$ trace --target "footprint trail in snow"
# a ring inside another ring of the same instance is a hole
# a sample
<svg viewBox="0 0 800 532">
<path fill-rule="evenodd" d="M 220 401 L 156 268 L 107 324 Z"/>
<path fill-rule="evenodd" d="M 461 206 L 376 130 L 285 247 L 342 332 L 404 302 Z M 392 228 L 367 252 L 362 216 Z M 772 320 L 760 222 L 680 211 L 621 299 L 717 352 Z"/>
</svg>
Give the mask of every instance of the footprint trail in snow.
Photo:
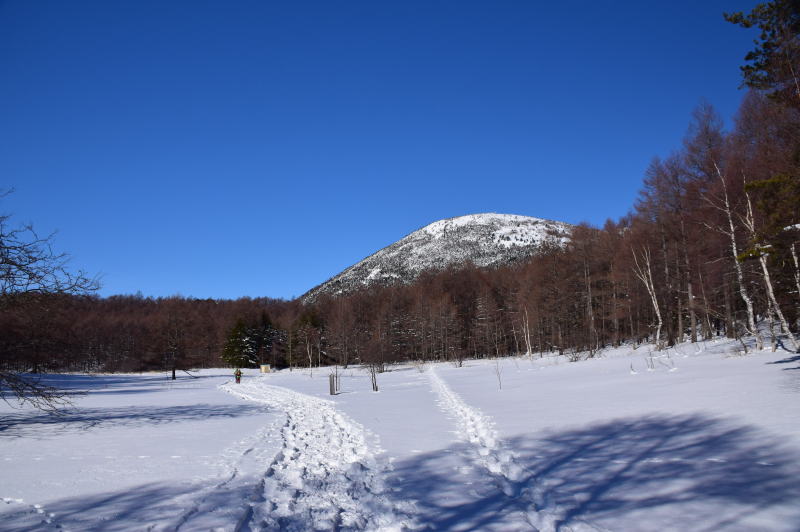
<svg viewBox="0 0 800 532">
<path fill-rule="evenodd" d="M 242 398 L 264 404 L 285 413 L 287 421 L 281 430 L 283 446 L 269 467 L 235 530 L 277 530 L 296 531 L 319 530 L 401 530 L 410 524 L 406 514 L 412 505 L 393 502 L 382 480 L 388 465 L 376 459 L 366 440 L 363 427 L 336 411 L 332 402 L 267 384 L 260 379 L 253 379 L 239 385 L 227 384 L 220 388 Z"/>
<path fill-rule="evenodd" d="M 545 490 L 527 469 L 520 466 L 515 462 L 513 453 L 504 447 L 492 425 L 491 419 L 467 404 L 454 392 L 436 372 L 432 367 L 428 372 L 432 387 L 439 397 L 439 406 L 455 420 L 461 437 L 470 443 L 472 450 L 472 458 L 475 463 L 490 474 L 498 488 L 510 499 L 522 514 L 533 530 L 546 531 L 556 531 L 559 527 L 559 523 L 563 510 L 550 503 Z M 570 525 L 571 531 L 597 530 L 597 527 L 578 522 Z"/>
</svg>

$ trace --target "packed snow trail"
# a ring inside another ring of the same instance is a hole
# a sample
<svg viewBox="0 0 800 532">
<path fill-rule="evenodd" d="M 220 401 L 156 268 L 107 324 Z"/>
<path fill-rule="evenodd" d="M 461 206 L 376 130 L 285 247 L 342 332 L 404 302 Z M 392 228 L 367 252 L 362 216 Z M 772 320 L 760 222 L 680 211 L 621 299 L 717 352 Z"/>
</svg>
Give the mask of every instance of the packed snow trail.
<svg viewBox="0 0 800 532">
<path fill-rule="evenodd" d="M 491 475 L 499 489 L 513 501 L 533 530 L 548 532 L 561 529 L 560 522 L 565 511 L 552 504 L 544 489 L 530 471 L 520 466 L 515 462 L 513 453 L 504 447 L 492 425 L 490 418 L 465 403 L 444 381 L 432 367 L 428 372 L 432 387 L 438 395 L 440 407 L 455 419 L 460 436 L 471 444 L 474 451 L 472 455 L 474 461 Z M 572 522 L 568 529 L 572 531 L 599 530 L 597 526 L 581 522 Z"/>
<path fill-rule="evenodd" d="M 479 463 L 499 480 L 499 486 L 504 493 L 509 496 L 515 496 L 513 483 L 519 481 L 522 471 L 514 462 L 511 452 L 502 449 L 498 442 L 497 433 L 492 429 L 490 420 L 480 412 L 470 407 L 456 394 L 449 387 L 437 374 L 434 368 L 430 368 L 429 375 L 432 385 L 440 399 L 440 407 L 455 418 L 458 425 L 460 435 L 476 448 Z"/>
<path fill-rule="evenodd" d="M 363 427 L 336 411 L 332 402 L 267 384 L 260 378 L 254 378 L 237 385 L 229 383 L 220 388 L 238 397 L 267 405 L 286 414 L 286 422 L 281 431 L 283 446 L 272 462 L 249 503 L 235 530 L 278 530 L 293 531 L 326 530 L 399 530 L 409 525 L 399 505 L 394 504 L 384 488 L 383 477 L 387 466 L 377 461 L 365 438 Z"/>
</svg>

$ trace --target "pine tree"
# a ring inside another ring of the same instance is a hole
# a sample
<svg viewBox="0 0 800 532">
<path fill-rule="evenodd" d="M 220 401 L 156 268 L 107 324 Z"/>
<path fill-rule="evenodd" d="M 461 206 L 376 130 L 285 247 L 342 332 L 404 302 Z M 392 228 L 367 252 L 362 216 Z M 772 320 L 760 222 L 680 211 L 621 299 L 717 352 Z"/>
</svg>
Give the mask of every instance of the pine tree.
<svg viewBox="0 0 800 532">
<path fill-rule="evenodd" d="M 229 334 L 223 349 L 222 359 L 231 366 L 236 367 L 241 367 L 256 366 L 258 362 L 256 345 L 252 335 L 243 320 L 239 319 Z"/>
<path fill-rule="evenodd" d="M 274 327 L 270 318 L 266 312 L 262 311 L 259 325 L 250 330 L 250 336 L 253 340 L 253 344 L 258 358 L 258 362 L 262 364 L 266 362 L 271 355 L 271 363 L 275 365 L 275 357 L 273 356 L 273 347 L 279 336 L 279 331 Z"/>
<path fill-rule="evenodd" d="M 746 28 L 757 27 L 762 30 L 756 43 L 757 47 L 745 56 L 745 60 L 751 63 L 741 67 L 745 86 L 768 92 L 773 98 L 795 108 L 800 108 L 800 37 L 800 0 L 774 0 L 759 4 L 749 13 L 737 12 L 724 14 L 725 20 Z"/>
</svg>

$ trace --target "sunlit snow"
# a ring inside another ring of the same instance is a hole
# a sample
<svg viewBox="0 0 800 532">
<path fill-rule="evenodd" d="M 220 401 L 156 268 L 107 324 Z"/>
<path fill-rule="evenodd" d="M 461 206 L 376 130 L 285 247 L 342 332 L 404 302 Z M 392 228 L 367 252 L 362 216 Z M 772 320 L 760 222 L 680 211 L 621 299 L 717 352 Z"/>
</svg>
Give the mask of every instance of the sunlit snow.
<svg viewBox="0 0 800 532">
<path fill-rule="evenodd" d="M 248 370 L 241 385 L 233 384 L 229 370 L 207 370 L 171 381 L 163 374 L 53 376 L 54 383 L 89 394 L 74 397 L 74 407 L 59 417 L 4 405 L 0 411 L 0 459 L 4 465 L 0 494 L 0 529 L 5 530 L 623 530 L 800 530 L 800 359 L 787 351 L 741 354 L 741 344 L 723 339 L 679 346 L 657 354 L 663 363 L 648 363 L 656 354 L 647 346 L 602 351 L 597 358 L 570 364 L 564 357 L 538 356 L 466 361 L 463 368 L 448 363 L 396 365 L 378 376 L 380 392 L 372 393 L 368 373 L 359 367 L 339 368 L 343 393 L 328 396 L 328 374 L 335 368 L 298 369 L 263 375 Z"/>
</svg>

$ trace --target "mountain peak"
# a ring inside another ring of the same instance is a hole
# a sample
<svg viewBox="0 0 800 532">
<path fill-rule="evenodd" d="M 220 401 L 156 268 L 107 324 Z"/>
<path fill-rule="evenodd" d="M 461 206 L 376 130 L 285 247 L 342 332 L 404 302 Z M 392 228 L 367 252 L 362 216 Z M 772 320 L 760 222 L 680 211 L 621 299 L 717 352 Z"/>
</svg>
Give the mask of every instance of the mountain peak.
<svg viewBox="0 0 800 532">
<path fill-rule="evenodd" d="M 337 295 L 351 292 L 375 284 L 410 283 L 423 271 L 438 270 L 469 263 L 479 267 L 492 267 L 512 263 L 537 254 L 545 243 L 564 245 L 572 226 L 566 223 L 519 215 L 491 213 L 481 213 L 460 216 L 436 221 L 412 233 L 368 257 L 306 293 L 301 299 L 305 302 L 310 302 L 323 294 Z"/>
</svg>

